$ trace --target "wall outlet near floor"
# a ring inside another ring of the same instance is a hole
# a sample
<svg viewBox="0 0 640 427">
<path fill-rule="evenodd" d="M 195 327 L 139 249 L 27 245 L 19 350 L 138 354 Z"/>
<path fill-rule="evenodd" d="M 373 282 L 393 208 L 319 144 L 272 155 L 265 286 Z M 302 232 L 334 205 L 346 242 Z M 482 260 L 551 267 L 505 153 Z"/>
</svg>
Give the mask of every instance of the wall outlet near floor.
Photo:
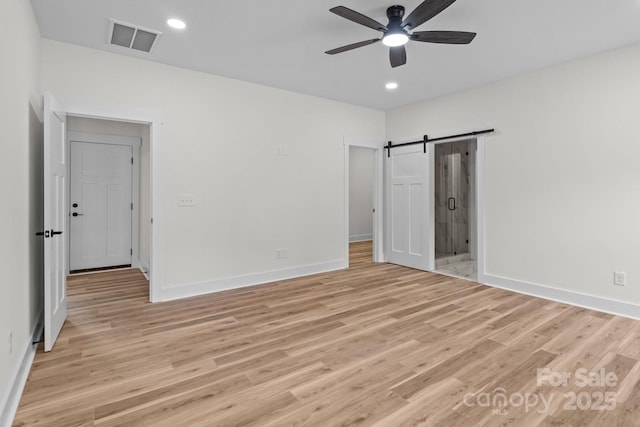
<svg viewBox="0 0 640 427">
<path fill-rule="evenodd" d="M 614 284 L 618 286 L 625 286 L 626 284 L 626 273 L 622 272 L 614 272 Z"/>
<path fill-rule="evenodd" d="M 12 331 L 9 331 L 8 338 L 8 347 L 9 355 L 11 355 L 13 350 L 13 335 Z"/>
<path fill-rule="evenodd" d="M 277 249 L 276 252 L 276 259 L 288 259 L 289 255 L 289 253 L 288 249 Z"/>
<path fill-rule="evenodd" d="M 184 194 L 186 195 L 180 195 L 179 197 L 178 206 L 181 207 L 191 207 L 195 206 L 194 196 L 192 195 L 188 195 Z"/>
</svg>

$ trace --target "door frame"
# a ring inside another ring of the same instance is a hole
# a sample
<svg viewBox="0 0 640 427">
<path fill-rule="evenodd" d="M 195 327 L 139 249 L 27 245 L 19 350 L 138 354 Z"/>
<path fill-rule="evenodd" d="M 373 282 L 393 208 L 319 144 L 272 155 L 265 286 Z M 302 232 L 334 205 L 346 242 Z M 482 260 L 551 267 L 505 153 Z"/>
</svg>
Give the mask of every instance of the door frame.
<svg viewBox="0 0 640 427">
<path fill-rule="evenodd" d="M 161 269 L 161 242 L 162 212 L 162 176 L 161 171 L 162 157 L 161 146 L 163 121 L 161 110 L 142 108 L 124 105 L 100 103 L 84 99 L 55 96 L 63 112 L 71 116 L 144 124 L 150 126 L 150 175 L 149 179 L 150 185 L 150 215 L 151 219 L 150 232 L 150 256 L 149 275 L 149 298 L 151 302 L 161 301 L 160 291 L 162 282 Z"/>
<path fill-rule="evenodd" d="M 378 143 L 350 138 L 345 138 L 344 141 L 344 235 L 344 255 L 347 269 L 349 265 L 349 213 L 350 193 L 349 189 L 350 159 L 349 153 L 351 147 L 370 149 L 374 152 L 373 189 L 373 204 L 375 211 L 373 214 L 373 262 L 385 262 L 383 240 L 384 232 L 383 187 L 384 187 L 382 170 L 383 164 L 383 150 L 380 143 Z"/>
<path fill-rule="evenodd" d="M 477 268 L 477 283 L 485 283 L 486 268 L 485 263 L 485 158 L 486 140 L 487 136 L 479 135 L 471 138 L 467 137 L 458 138 L 444 141 L 440 143 L 456 142 L 475 139 L 476 143 L 475 170 L 475 191 L 476 199 L 475 203 L 476 213 L 475 229 Z M 429 239 L 429 243 L 431 247 L 431 265 L 435 268 L 435 172 L 435 144 L 428 144 L 430 159 L 428 164 L 430 169 L 430 200 L 429 219 L 431 232 Z M 443 135 L 454 133 L 464 133 L 467 131 L 454 131 L 443 132 Z M 435 133 L 434 138 L 439 137 Z"/>
<path fill-rule="evenodd" d="M 72 177 L 71 174 L 71 142 L 127 146 L 131 146 L 133 160 L 131 186 L 131 195 L 133 206 L 132 213 L 131 236 L 131 264 L 132 268 L 141 268 L 141 264 L 139 255 L 140 237 L 139 231 L 140 225 L 140 156 L 141 138 L 132 136 L 112 135 L 88 132 L 66 131 L 66 142 L 68 186 L 67 190 L 70 198 L 71 194 Z M 69 232 L 69 237 L 67 240 L 67 262 L 66 269 L 68 275 L 70 272 L 71 250 L 71 236 Z M 69 206 L 66 206 L 67 214 L 67 229 L 71 231 L 71 217 L 69 214 Z"/>
</svg>

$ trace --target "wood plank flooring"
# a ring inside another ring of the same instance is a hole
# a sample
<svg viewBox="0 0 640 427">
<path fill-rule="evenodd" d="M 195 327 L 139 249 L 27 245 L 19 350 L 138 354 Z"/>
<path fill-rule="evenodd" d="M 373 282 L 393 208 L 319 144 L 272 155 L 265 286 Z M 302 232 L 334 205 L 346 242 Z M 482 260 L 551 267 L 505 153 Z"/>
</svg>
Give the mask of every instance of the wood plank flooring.
<svg viewBox="0 0 640 427">
<path fill-rule="evenodd" d="M 387 264 L 372 264 L 370 243 L 352 244 L 351 269 L 154 305 L 147 302 L 147 282 L 139 272 L 132 270 L 77 276 L 68 280 L 69 315 L 53 352 L 38 351 L 13 425 L 20 426 L 299 426 L 640 426 L 640 322 L 487 287 L 475 283 Z M 576 370 L 616 375 L 615 383 L 581 386 Z M 571 373 L 566 385 L 537 384 L 537 370 L 545 368 L 552 374 Z"/>
</svg>

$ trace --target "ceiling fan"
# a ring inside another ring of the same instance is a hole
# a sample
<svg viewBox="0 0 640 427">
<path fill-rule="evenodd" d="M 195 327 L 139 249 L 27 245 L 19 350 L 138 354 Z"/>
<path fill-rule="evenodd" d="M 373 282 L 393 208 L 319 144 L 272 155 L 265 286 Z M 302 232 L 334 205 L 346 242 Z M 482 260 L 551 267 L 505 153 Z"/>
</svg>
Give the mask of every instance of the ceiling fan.
<svg viewBox="0 0 640 427">
<path fill-rule="evenodd" d="M 457 31 L 412 31 L 416 28 L 436 16 L 457 0 L 425 0 L 404 19 L 405 8 L 399 5 L 395 5 L 388 8 L 386 13 L 389 21 L 386 26 L 360 13 L 343 6 L 334 7 L 329 11 L 339 16 L 383 33 L 383 37 L 368 40 L 348 45 L 324 52 L 327 54 L 332 55 L 373 44 L 382 41 L 385 45 L 390 47 L 390 61 L 393 68 L 406 64 L 406 51 L 404 45 L 409 41 L 449 44 L 469 44 L 475 37 L 477 33 Z"/>
</svg>

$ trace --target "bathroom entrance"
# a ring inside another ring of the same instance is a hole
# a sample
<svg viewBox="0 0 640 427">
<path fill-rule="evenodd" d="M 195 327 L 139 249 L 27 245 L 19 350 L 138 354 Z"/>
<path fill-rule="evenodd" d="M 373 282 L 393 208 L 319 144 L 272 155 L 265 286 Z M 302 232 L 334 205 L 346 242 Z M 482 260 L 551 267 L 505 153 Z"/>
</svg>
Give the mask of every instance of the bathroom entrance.
<svg viewBox="0 0 640 427">
<path fill-rule="evenodd" d="M 435 219 L 434 223 L 435 251 L 435 270 L 440 273 L 477 281 L 477 248 L 476 167 L 477 140 L 468 140 L 437 144 L 435 148 L 434 165 L 434 201 Z"/>
</svg>

